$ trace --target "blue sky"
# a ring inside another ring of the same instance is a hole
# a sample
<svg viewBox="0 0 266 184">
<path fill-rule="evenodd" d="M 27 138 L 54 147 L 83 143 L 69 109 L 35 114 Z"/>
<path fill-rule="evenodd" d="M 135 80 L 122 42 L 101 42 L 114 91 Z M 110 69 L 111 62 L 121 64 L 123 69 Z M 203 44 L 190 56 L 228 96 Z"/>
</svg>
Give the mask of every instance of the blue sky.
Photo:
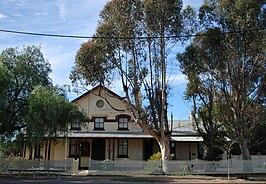
<svg viewBox="0 0 266 184">
<path fill-rule="evenodd" d="M 99 18 L 99 14 L 108 0 L 24 0 L 0 0 L 0 29 L 19 31 L 30 32 L 68 35 L 73 35 L 92 36 L 95 32 Z M 41 46 L 41 50 L 45 58 L 50 62 L 52 69 L 51 77 L 54 85 L 58 84 L 61 85 L 66 84 L 70 85 L 69 75 L 72 67 L 73 67 L 76 53 L 82 43 L 87 39 L 59 38 L 34 36 L 6 33 L 0 32 L 0 51 L 1 51 L 9 47 L 20 47 L 28 45 L 37 45 Z M 186 85 L 186 80 L 179 71 L 178 67 L 174 65 L 169 67 L 172 69 L 171 79 L 173 88 L 170 93 L 169 103 L 170 101 L 169 112 L 173 112 L 174 119 L 188 119 L 190 111 L 187 105 L 183 99 L 183 95 Z M 190 5 L 195 8 L 198 8 L 202 2 L 202 0 L 184 0 L 183 2 L 184 6 Z M 111 89 L 118 94 L 123 96 L 123 94 L 119 87 L 118 80 Z M 72 93 L 69 96 L 70 101 L 79 95 Z M 174 57 L 169 59 L 174 61 Z"/>
</svg>

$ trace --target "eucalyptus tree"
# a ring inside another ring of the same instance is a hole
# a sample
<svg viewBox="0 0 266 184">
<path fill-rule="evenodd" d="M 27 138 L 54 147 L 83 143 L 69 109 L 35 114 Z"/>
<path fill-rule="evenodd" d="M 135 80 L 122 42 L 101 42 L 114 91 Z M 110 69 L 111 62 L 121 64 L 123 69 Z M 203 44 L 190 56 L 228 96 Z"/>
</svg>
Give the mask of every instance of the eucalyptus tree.
<svg viewBox="0 0 266 184">
<path fill-rule="evenodd" d="M 182 16 L 181 15 L 182 1 L 178 0 L 115 0 L 108 2 L 100 14 L 100 18 L 99 25 L 93 38 L 83 44 L 77 53 L 74 67 L 70 77 L 74 83 L 79 83 L 81 80 L 84 85 L 106 84 L 110 84 L 115 79 L 121 80 L 122 88 L 124 92 L 130 109 L 135 120 L 143 130 L 147 132 L 155 138 L 159 145 L 162 153 L 163 172 L 167 171 L 165 160 L 170 159 L 170 143 L 171 131 L 167 117 L 168 94 L 169 88 L 167 84 L 166 74 L 168 62 L 167 58 L 175 44 L 179 39 L 175 36 L 180 34 L 183 30 Z M 143 103 L 141 99 L 146 99 Z"/>
<path fill-rule="evenodd" d="M 49 62 L 45 60 L 41 52 L 40 47 L 32 46 L 26 46 L 21 49 L 15 48 L 8 48 L 4 50 L 0 54 L 0 82 L 1 86 L 0 91 L 0 135 L 4 137 L 12 136 L 16 133 L 20 132 L 21 129 L 26 126 L 26 125 L 23 119 L 27 112 L 28 97 L 30 93 L 37 85 L 50 86 L 52 85 L 51 81 L 48 75 L 51 71 Z"/>
<path fill-rule="evenodd" d="M 266 77 L 265 58 L 265 1 L 253 0 L 237 0 L 233 1 L 223 0 L 206 0 L 199 10 L 200 31 L 191 45 L 187 47 L 185 52 L 182 56 L 188 56 L 189 60 L 184 57 L 180 57 L 184 73 L 189 73 L 197 76 L 199 85 L 196 91 L 206 86 L 206 79 L 211 79 L 211 92 L 213 93 L 214 103 L 218 111 L 217 115 L 219 122 L 221 122 L 226 130 L 228 135 L 231 140 L 235 140 L 239 145 L 244 160 L 250 160 L 250 136 L 255 127 L 261 122 L 265 121 L 263 114 L 265 111 L 265 104 L 261 103 L 265 96 L 264 90 Z M 197 93 L 203 95 L 207 95 L 204 90 Z M 189 85 L 196 87 L 190 79 Z M 197 60 L 198 55 L 203 56 L 201 60 Z M 248 170 L 251 167 L 243 167 Z M 192 65 L 198 66 L 194 69 Z M 203 102 L 202 98 L 197 100 Z"/>
<path fill-rule="evenodd" d="M 180 66 L 183 74 L 187 76 L 188 81 L 187 87 L 185 93 L 185 99 L 191 101 L 193 105 L 192 107 L 193 111 L 192 110 L 193 121 L 198 132 L 203 138 L 203 158 L 206 160 L 218 160 L 220 155 L 225 148 L 225 139 L 226 133 L 225 133 L 222 125 L 219 121 L 217 108 L 216 103 L 216 94 L 215 81 L 213 75 L 214 67 L 205 51 L 206 48 L 199 48 L 198 45 L 199 39 L 194 39 L 193 45 L 188 46 L 183 54 L 178 54 L 177 57 L 180 62 Z M 210 41 L 217 42 L 219 39 L 216 35 L 207 40 Z"/>
</svg>

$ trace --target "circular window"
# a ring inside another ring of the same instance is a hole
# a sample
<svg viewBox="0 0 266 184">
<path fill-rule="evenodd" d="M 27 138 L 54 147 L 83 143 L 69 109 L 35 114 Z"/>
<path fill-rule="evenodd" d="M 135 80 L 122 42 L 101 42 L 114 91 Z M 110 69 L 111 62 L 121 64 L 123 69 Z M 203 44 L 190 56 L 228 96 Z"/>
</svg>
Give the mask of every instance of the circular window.
<svg viewBox="0 0 266 184">
<path fill-rule="evenodd" d="M 104 101 L 103 100 L 99 100 L 96 102 L 96 106 L 99 108 L 103 108 L 104 104 Z"/>
</svg>

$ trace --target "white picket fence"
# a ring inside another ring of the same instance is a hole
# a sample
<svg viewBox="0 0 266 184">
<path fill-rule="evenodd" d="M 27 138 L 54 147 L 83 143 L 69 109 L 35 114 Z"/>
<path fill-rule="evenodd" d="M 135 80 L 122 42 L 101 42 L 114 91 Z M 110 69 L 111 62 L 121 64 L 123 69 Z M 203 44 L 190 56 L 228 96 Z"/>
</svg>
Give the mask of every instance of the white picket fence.
<svg viewBox="0 0 266 184">
<path fill-rule="evenodd" d="M 254 160 L 246 161 L 234 159 L 230 160 L 210 161 L 199 160 L 183 161 L 167 161 L 167 174 L 180 174 L 184 175 L 189 174 L 232 174 L 255 173 L 266 173 L 266 160 L 262 161 L 263 160 Z M 162 172 L 161 161 L 139 161 L 124 159 L 120 160 L 113 161 L 109 160 L 101 161 L 94 160 L 90 160 L 88 164 L 88 174 L 161 174 Z"/>
<path fill-rule="evenodd" d="M 37 160 L 39 159 L 33 160 L 22 159 L 12 158 L 8 158 L 4 159 L 0 159 L 0 171 L 4 172 L 9 170 L 10 169 L 17 169 L 24 170 L 28 169 L 43 170 L 50 170 L 54 169 L 61 170 L 68 172 L 73 170 L 74 166 L 73 160 L 71 159 L 61 160 L 55 161 L 49 160 L 51 161 L 43 160 Z"/>
<path fill-rule="evenodd" d="M 228 176 L 231 174 L 258 173 L 266 173 L 266 160 L 253 160 L 245 161 L 237 159 L 233 159 L 231 160 L 209 161 L 200 160 L 182 161 L 167 161 L 167 170 L 166 174 L 179 174 L 183 175 L 190 174 L 227 174 Z M 124 174 L 162 174 L 162 165 L 161 161 L 141 161 L 125 159 L 116 160 L 115 161 L 109 160 L 100 161 L 96 160 L 89 160 L 88 167 L 88 174 L 115 174 L 119 175 Z M 41 170 L 58 169 L 63 170 L 67 172 L 78 172 L 78 160 L 74 160 L 70 159 L 55 161 L 36 160 L 16 159 L 0 159 L 0 172 L 8 171 L 6 170 L 11 169 L 32 169 Z"/>
</svg>

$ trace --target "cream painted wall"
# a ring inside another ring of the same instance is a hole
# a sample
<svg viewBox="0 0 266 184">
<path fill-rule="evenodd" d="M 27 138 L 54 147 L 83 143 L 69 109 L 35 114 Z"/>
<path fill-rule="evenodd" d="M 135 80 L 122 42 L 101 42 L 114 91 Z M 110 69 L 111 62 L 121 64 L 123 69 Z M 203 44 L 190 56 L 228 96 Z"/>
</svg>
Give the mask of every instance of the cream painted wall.
<svg viewBox="0 0 266 184">
<path fill-rule="evenodd" d="M 53 155 L 51 155 L 51 160 L 64 160 L 65 158 L 65 140 L 63 139 L 58 139 L 56 143 L 52 143 L 52 147 Z"/>
<path fill-rule="evenodd" d="M 191 159 L 193 160 L 198 158 L 198 151 L 197 147 L 198 147 L 197 143 L 190 143 L 191 147 Z"/>
<path fill-rule="evenodd" d="M 189 160 L 189 159 L 191 156 L 191 160 L 198 158 L 197 145 L 197 143 L 178 142 L 176 142 L 176 159 L 179 160 Z M 189 155 L 189 149 L 190 150 L 190 157 Z"/>
<path fill-rule="evenodd" d="M 50 160 L 54 160 L 55 151 L 55 147 L 56 145 L 53 141 L 51 144 L 50 158 Z"/>
<path fill-rule="evenodd" d="M 110 132 L 118 132 L 116 131 L 120 132 L 120 131 L 124 132 L 124 130 L 118 130 L 118 122 L 104 122 L 104 128 L 105 130 L 103 131 Z M 131 122 L 129 122 L 128 127 L 129 131 L 132 132 L 142 132 L 141 128 L 135 123 Z M 93 130 L 94 128 L 94 122 L 90 122 L 88 123 L 87 124 L 87 128 L 83 127 L 81 131 L 95 131 Z M 97 131 L 99 131 L 98 129 Z"/>
<path fill-rule="evenodd" d="M 130 160 L 143 160 L 143 141 L 140 139 L 129 139 L 128 142 L 128 155 Z"/>
<path fill-rule="evenodd" d="M 128 154 L 129 158 L 127 159 L 132 160 L 143 160 L 143 140 L 141 139 L 128 139 Z M 117 158 L 118 154 L 118 141 L 116 138 L 114 141 L 115 145 L 114 143 L 114 159 L 117 160 L 121 160 L 121 158 Z"/>
<path fill-rule="evenodd" d="M 79 105 L 79 109 L 87 113 L 88 118 L 91 119 L 94 117 L 105 117 L 109 120 L 115 120 L 117 115 L 127 115 L 131 116 L 131 113 L 128 111 L 122 111 L 126 109 L 127 109 L 125 101 L 116 97 L 113 96 L 113 94 L 108 93 L 108 91 L 101 90 L 101 93 L 99 88 L 96 89 L 82 98 L 74 102 Z M 117 131 L 118 126 L 118 122 L 114 121 L 115 122 L 105 122 L 104 127 L 105 125 L 105 131 Z M 130 131 L 138 132 L 143 130 L 135 123 L 130 121 L 128 127 Z M 94 127 L 94 122 L 90 122 L 88 123 L 82 127 L 81 131 L 93 131 Z M 95 103 L 99 100 L 103 100 L 104 104 L 103 108 L 98 108 Z M 108 101 L 108 102 L 104 99 L 105 97 Z M 98 96 L 99 93 L 102 96 Z M 119 110 L 114 110 L 117 109 Z"/>
</svg>

